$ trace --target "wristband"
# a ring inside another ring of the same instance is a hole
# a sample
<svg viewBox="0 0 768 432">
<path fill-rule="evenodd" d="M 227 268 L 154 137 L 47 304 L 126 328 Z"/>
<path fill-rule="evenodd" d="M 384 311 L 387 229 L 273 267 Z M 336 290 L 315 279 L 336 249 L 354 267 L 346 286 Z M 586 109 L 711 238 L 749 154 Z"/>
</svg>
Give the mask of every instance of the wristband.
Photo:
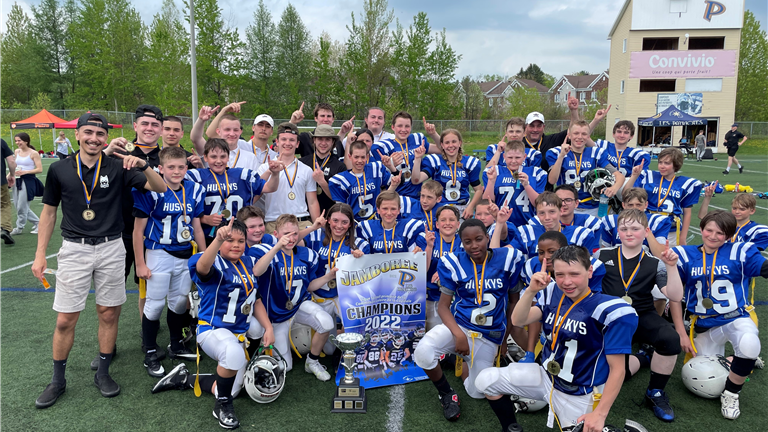
<svg viewBox="0 0 768 432">
<path fill-rule="evenodd" d="M 144 163 L 146 164 L 142 167 L 137 168 L 138 173 L 139 172 L 143 172 L 145 171 L 149 168 L 149 164 L 148 163 Z"/>
</svg>

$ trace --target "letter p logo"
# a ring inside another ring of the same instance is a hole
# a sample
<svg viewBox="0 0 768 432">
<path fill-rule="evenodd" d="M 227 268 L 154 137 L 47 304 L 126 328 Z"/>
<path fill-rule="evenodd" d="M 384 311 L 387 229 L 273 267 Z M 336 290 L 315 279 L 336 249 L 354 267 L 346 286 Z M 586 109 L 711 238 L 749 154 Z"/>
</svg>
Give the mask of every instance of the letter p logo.
<svg viewBox="0 0 768 432">
<path fill-rule="evenodd" d="M 711 22 L 711 17 L 722 14 L 726 11 L 726 7 L 722 3 L 714 1 L 708 0 L 703 1 L 706 5 L 704 14 L 703 18 L 709 22 Z"/>
<path fill-rule="evenodd" d="M 411 273 L 402 271 L 400 271 L 399 286 L 403 286 L 407 283 L 411 282 L 415 280 L 415 275 Z"/>
</svg>

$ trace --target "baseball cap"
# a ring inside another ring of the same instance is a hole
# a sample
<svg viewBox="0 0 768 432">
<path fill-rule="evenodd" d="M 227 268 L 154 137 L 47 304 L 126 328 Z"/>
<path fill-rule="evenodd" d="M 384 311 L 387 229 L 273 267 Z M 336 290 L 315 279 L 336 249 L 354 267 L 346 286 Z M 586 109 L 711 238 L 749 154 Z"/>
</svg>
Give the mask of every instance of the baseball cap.
<svg viewBox="0 0 768 432">
<path fill-rule="evenodd" d="M 739 124 L 735 123 L 730 127 L 738 127 L 738 125 Z"/>
<path fill-rule="evenodd" d="M 89 125 L 99 127 L 105 130 L 109 130 L 111 127 L 105 117 L 99 114 L 88 112 L 79 117 L 77 123 L 77 130 L 83 126 Z"/>
<path fill-rule="evenodd" d="M 265 121 L 272 127 L 274 127 L 274 121 L 272 117 L 266 114 L 260 114 L 254 119 L 253 124 L 254 125 L 255 125 L 263 121 Z"/>
<path fill-rule="evenodd" d="M 144 116 L 151 117 L 161 122 L 162 122 L 164 117 L 162 111 L 158 107 L 151 105 L 140 105 L 135 112 L 135 118 L 137 119 Z"/>
<path fill-rule="evenodd" d="M 539 112 L 532 112 L 527 115 L 525 123 L 527 125 L 532 123 L 537 120 L 543 122 L 541 123 L 545 123 L 544 115 Z"/>
<path fill-rule="evenodd" d="M 298 135 L 298 130 L 296 126 L 292 123 L 288 122 L 283 122 L 285 123 L 281 123 L 278 127 L 277 134 L 278 136 L 283 133 L 288 133 L 296 135 Z"/>
<path fill-rule="evenodd" d="M 329 137 L 334 138 L 338 137 L 338 136 L 330 125 L 322 124 L 317 126 L 317 127 L 312 135 L 314 137 Z"/>
</svg>

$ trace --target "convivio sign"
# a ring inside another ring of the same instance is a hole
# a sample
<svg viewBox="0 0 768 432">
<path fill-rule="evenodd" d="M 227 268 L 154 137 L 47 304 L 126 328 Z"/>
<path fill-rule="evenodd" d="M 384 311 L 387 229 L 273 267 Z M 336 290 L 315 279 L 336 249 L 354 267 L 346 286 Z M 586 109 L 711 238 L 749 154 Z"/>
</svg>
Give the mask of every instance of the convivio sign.
<svg viewBox="0 0 768 432">
<path fill-rule="evenodd" d="M 733 50 L 692 50 L 690 51 L 651 51 L 631 52 L 629 78 L 692 78 L 715 77 L 735 77 L 737 52 Z"/>
</svg>

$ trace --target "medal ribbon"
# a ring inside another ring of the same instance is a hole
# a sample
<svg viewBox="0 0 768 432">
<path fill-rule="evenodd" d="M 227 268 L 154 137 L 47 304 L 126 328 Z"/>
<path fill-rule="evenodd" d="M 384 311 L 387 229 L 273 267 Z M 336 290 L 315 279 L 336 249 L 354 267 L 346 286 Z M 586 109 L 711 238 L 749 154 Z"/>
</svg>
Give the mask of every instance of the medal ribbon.
<svg viewBox="0 0 768 432">
<path fill-rule="evenodd" d="M 79 152 L 76 156 L 78 172 L 79 177 L 83 186 L 85 199 L 87 207 L 90 208 L 90 203 L 92 199 L 92 194 L 95 189 L 95 185 L 100 173 L 100 168 L 102 160 L 102 153 L 99 154 L 99 159 L 97 165 L 97 169 L 92 181 L 92 185 L 90 191 L 88 189 L 84 181 L 83 176 L 83 172 L 79 155 Z"/>
<path fill-rule="evenodd" d="M 455 187 L 457 183 L 456 184 L 457 171 L 458 165 L 458 161 L 453 163 L 453 168 L 451 169 L 450 165 L 449 167 L 450 172 L 451 170 L 452 185 Z"/>
<path fill-rule="evenodd" d="M 325 168 L 325 166 L 328 162 L 331 154 L 329 153 L 322 162 L 320 166 L 320 168 Z M 318 169 L 317 157 L 315 155 L 315 159 L 313 160 L 314 168 L 317 169 Z"/>
<path fill-rule="evenodd" d="M 582 151 L 583 152 L 579 154 L 579 157 L 576 166 L 577 181 L 580 181 L 580 173 L 583 155 L 584 152 Z M 574 154 L 574 156 L 574 161 L 576 158 Z"/>
<path fill-rule="evenodd" d="M 264 158 L 262 162 L 260 163 L 262 164 L 266 163 L 269 156 L 269 148 L 267 145 L 267 149 L 264 152 Z M 255 144 L 255 140 L 253 140 L 252 142 L 253 152 L 255 156 L 257 151 L 257 147 Z"/>
<path fill-rule="evenodd" d="M 359 199 L 359 206 L 362 210 L 363 205 L 365 201 L 364 198 L 366 190 L 367 182 L 367 178 L 365 174 L 365 169 L 364 167 L 362 175 L 363 175 L 363 183 L 362 188 L 359 181 L 359 177 L 353 173 L 353 175 L 355 178 L 358 186 L 359 192 L 358 201 Z"/>
<path fill-rule="evenodd" d="M 661 212 L 662 204 L 665 202 L 668 195 L 670 191 L 676 175 L 675 175 L 671 181 L 670 182 L 666 192 L 663 199 L 661 197 L 661 191 L 663 187 L 664 178 L 662 175 L 661 178 L 659 188 L 657 196 L 657 207 Z"/>
<path fill-rule="evenodd" d="M 402 144 L 399 140 L 395 139 L 396 142 L 400 145 L 401 151 L 402 152 L 404 152 L 404 157 L 405 161 L 403 162 L 407 165 L 409 165 L 408 161 L 409 153 L 409 149 L 407 140 L 406 138 L 405 147 L 403 147 L 403 142 Z"/>
<path fill-rule="evenodd" d="M 183 196 L 183 204 L 182 201 L 178 197 L 176 193 L 172 188 L 168 187 L 168 188 L 174 195 L 178 203 L 182 205 L 184 220 L 184 224 L 186 224 L 186 195 L 184 187 L 182 183 L 181 185 Z"/>
<path fill-rule="evenodd" d="M 477 302 L 478 306 L 482 306 L 483 291 L 484 279 L 484 274 L 487 261 L 488 257 L 488 253 L 487 252 L 483 263 L 481 272 L 480 277 L 478 283 L 477 265 L 473 262 L 474 277 L 476 288 Z"/>
<path fill-rule="evenodd" d="M 293 187 L 297 173 L 298 169 L 298 164 L 296 160 L 294 159 L 293 163 L 295 163 L 295 167 L 293 175 L 293 177 L 289 177 L 287 171 L 287 167 L 284 167 L 284 172 L 286 177 L 289 184 L 290 189 L 293 189 Z"/>
<path fill-rule="evenodd" d="M 295 255 L 291 254 L 291 260 L 290 271 L 288 271 L 287 261 L 285 257 L 286 253 L 282 252 L 282 256 L 286 273 L 285 277 L 286 279 L 286 287 L 289 295 L 291 294 L 293 277 L 294 256 Z"/>
<path fill-rule="evenodd" d="M 443 240 L 442 235 L 440 238 L 440 255 L 442 258 L 443 254 L 443 247 L 446 242 L 447 244 L 447 242 Z M 454 244 L 456 237 L 454 234 L 454 238 L 451 240 L 449 252 L 452 252 Z"/>
<path fill-rule="evenodd" d="M 554 352 L 557 339 L 561 328 L 567 317 L 573 308 L 580 302 L 592 293 L 588 289 L 585 294 L 574 302 L 566 312 L 558 324 L 557 319 L 559 318 L 561 307 L 566 296 L 563 292 L 558 307 L 556 314 L 556 319 L 552 334 L 553 338 L 551 345 L 551 350 Z"/>
<path fill-rule="evenodd" d="M 534 147 L 533 143 L 530 143 L 527 138 L 528 137 L 524 137 L 524 140 L 527 145 L 531 148 L 537 150 L 540 145 L 541 141 L 541 139 L 535 143 L 536 145 L 536 147 Z"/>
<path fill-rule="evenodd" d="M 702 245 L 702 255 L 703 267 L 705 279 L 705 285 L 707 288 L 707 293 L 706 297 L 702 292 L 702 298 L 709 298 L 714 280 L 714 273 L 717 254 L 718 251 L 716 250 L 713 255 L 712 266 L 710 276 L 709 278 L 706 278 L 707 271 L 706 251 Z"/>
<path fill-rule="evenodd" d="M 623 154 L 626 150 L 626 149 L 619 152 L 617 148 L 616 150 L 617 154 L 617 169 L 620 169 L 621 167 L 621 161 Z"/>
<path fill-rule="evenodd" d="M 333 261 L 331 258 L 332 247 L 333 243 L 332 237 L 329 245 L 328 264 L 328 269 L 329 271 L 334 267 L 337 260 L 337 258 L 343 245 L 344 239 L 343 239 L 339 242 L 339 246 L 336 251 L 333 255 Z"/>
<path fill-rule="evenodd" d="M 740 226 L 738 228 L 736 232 L 731 239 L 731 242 L 735 242 L 741 229 L 751 221 L 747 221 L 749 222 L 746 222 Z"/>
<path fill-rule="evenodd" d="M 243 272 L 245 273 L 245 277 L 241 274 L 239 269 L 237 263 L 234 264 L 234 267 L 240 278 L 242 282 L 246 293 L 246 297 L 250 295 L 254 288 L 254 284 L 249 275 L 246 267 L 240 258 L 237 262 L 243 266 Z M 251 289 L 249 292 L 248 285 L 250 285 Z"/>
<path fill-rule="evenodd" d="M 430 210 L 429 212 L 422 210 L 424 212 L 426 220 L 427 223 L 430 231 L 434 230 L 433 225 L 434 216 L 432 215 L 432 211 Z"/>
<path fill-rule="evenodd" d="M 392 229 L 392 244 L 391 248 L 388 248 L 387 246 L 386 229 L 383 230 L 384 244 L 385 252 L 388 253 L 393 253 L 394 249 L 394 244 L 395 232 L 397 223 L 395 223 L 395 225 Z"/>
<path fill-rule="evenodd" d="M 621 246 L 619 246 L 619 267 L 620 275 L 625 292 L 628 296 L 628 291 L 633 281 L 637 274 L 645 252 L 641 252 L 639 260 L 635 268 L 632 273 L 628 282 L 625 282 L 624 274 L 622 265 L 623 257 L 621 250 Z"/>
<path fill-rule="evenodd" d="M 234 168 L 236 165 L 239 159 L 240 153 L 240 149 L 238 149 L 236 155 L 236 156 L 232 164 L 227 166 L 230 168 Z"/>
</svg>

